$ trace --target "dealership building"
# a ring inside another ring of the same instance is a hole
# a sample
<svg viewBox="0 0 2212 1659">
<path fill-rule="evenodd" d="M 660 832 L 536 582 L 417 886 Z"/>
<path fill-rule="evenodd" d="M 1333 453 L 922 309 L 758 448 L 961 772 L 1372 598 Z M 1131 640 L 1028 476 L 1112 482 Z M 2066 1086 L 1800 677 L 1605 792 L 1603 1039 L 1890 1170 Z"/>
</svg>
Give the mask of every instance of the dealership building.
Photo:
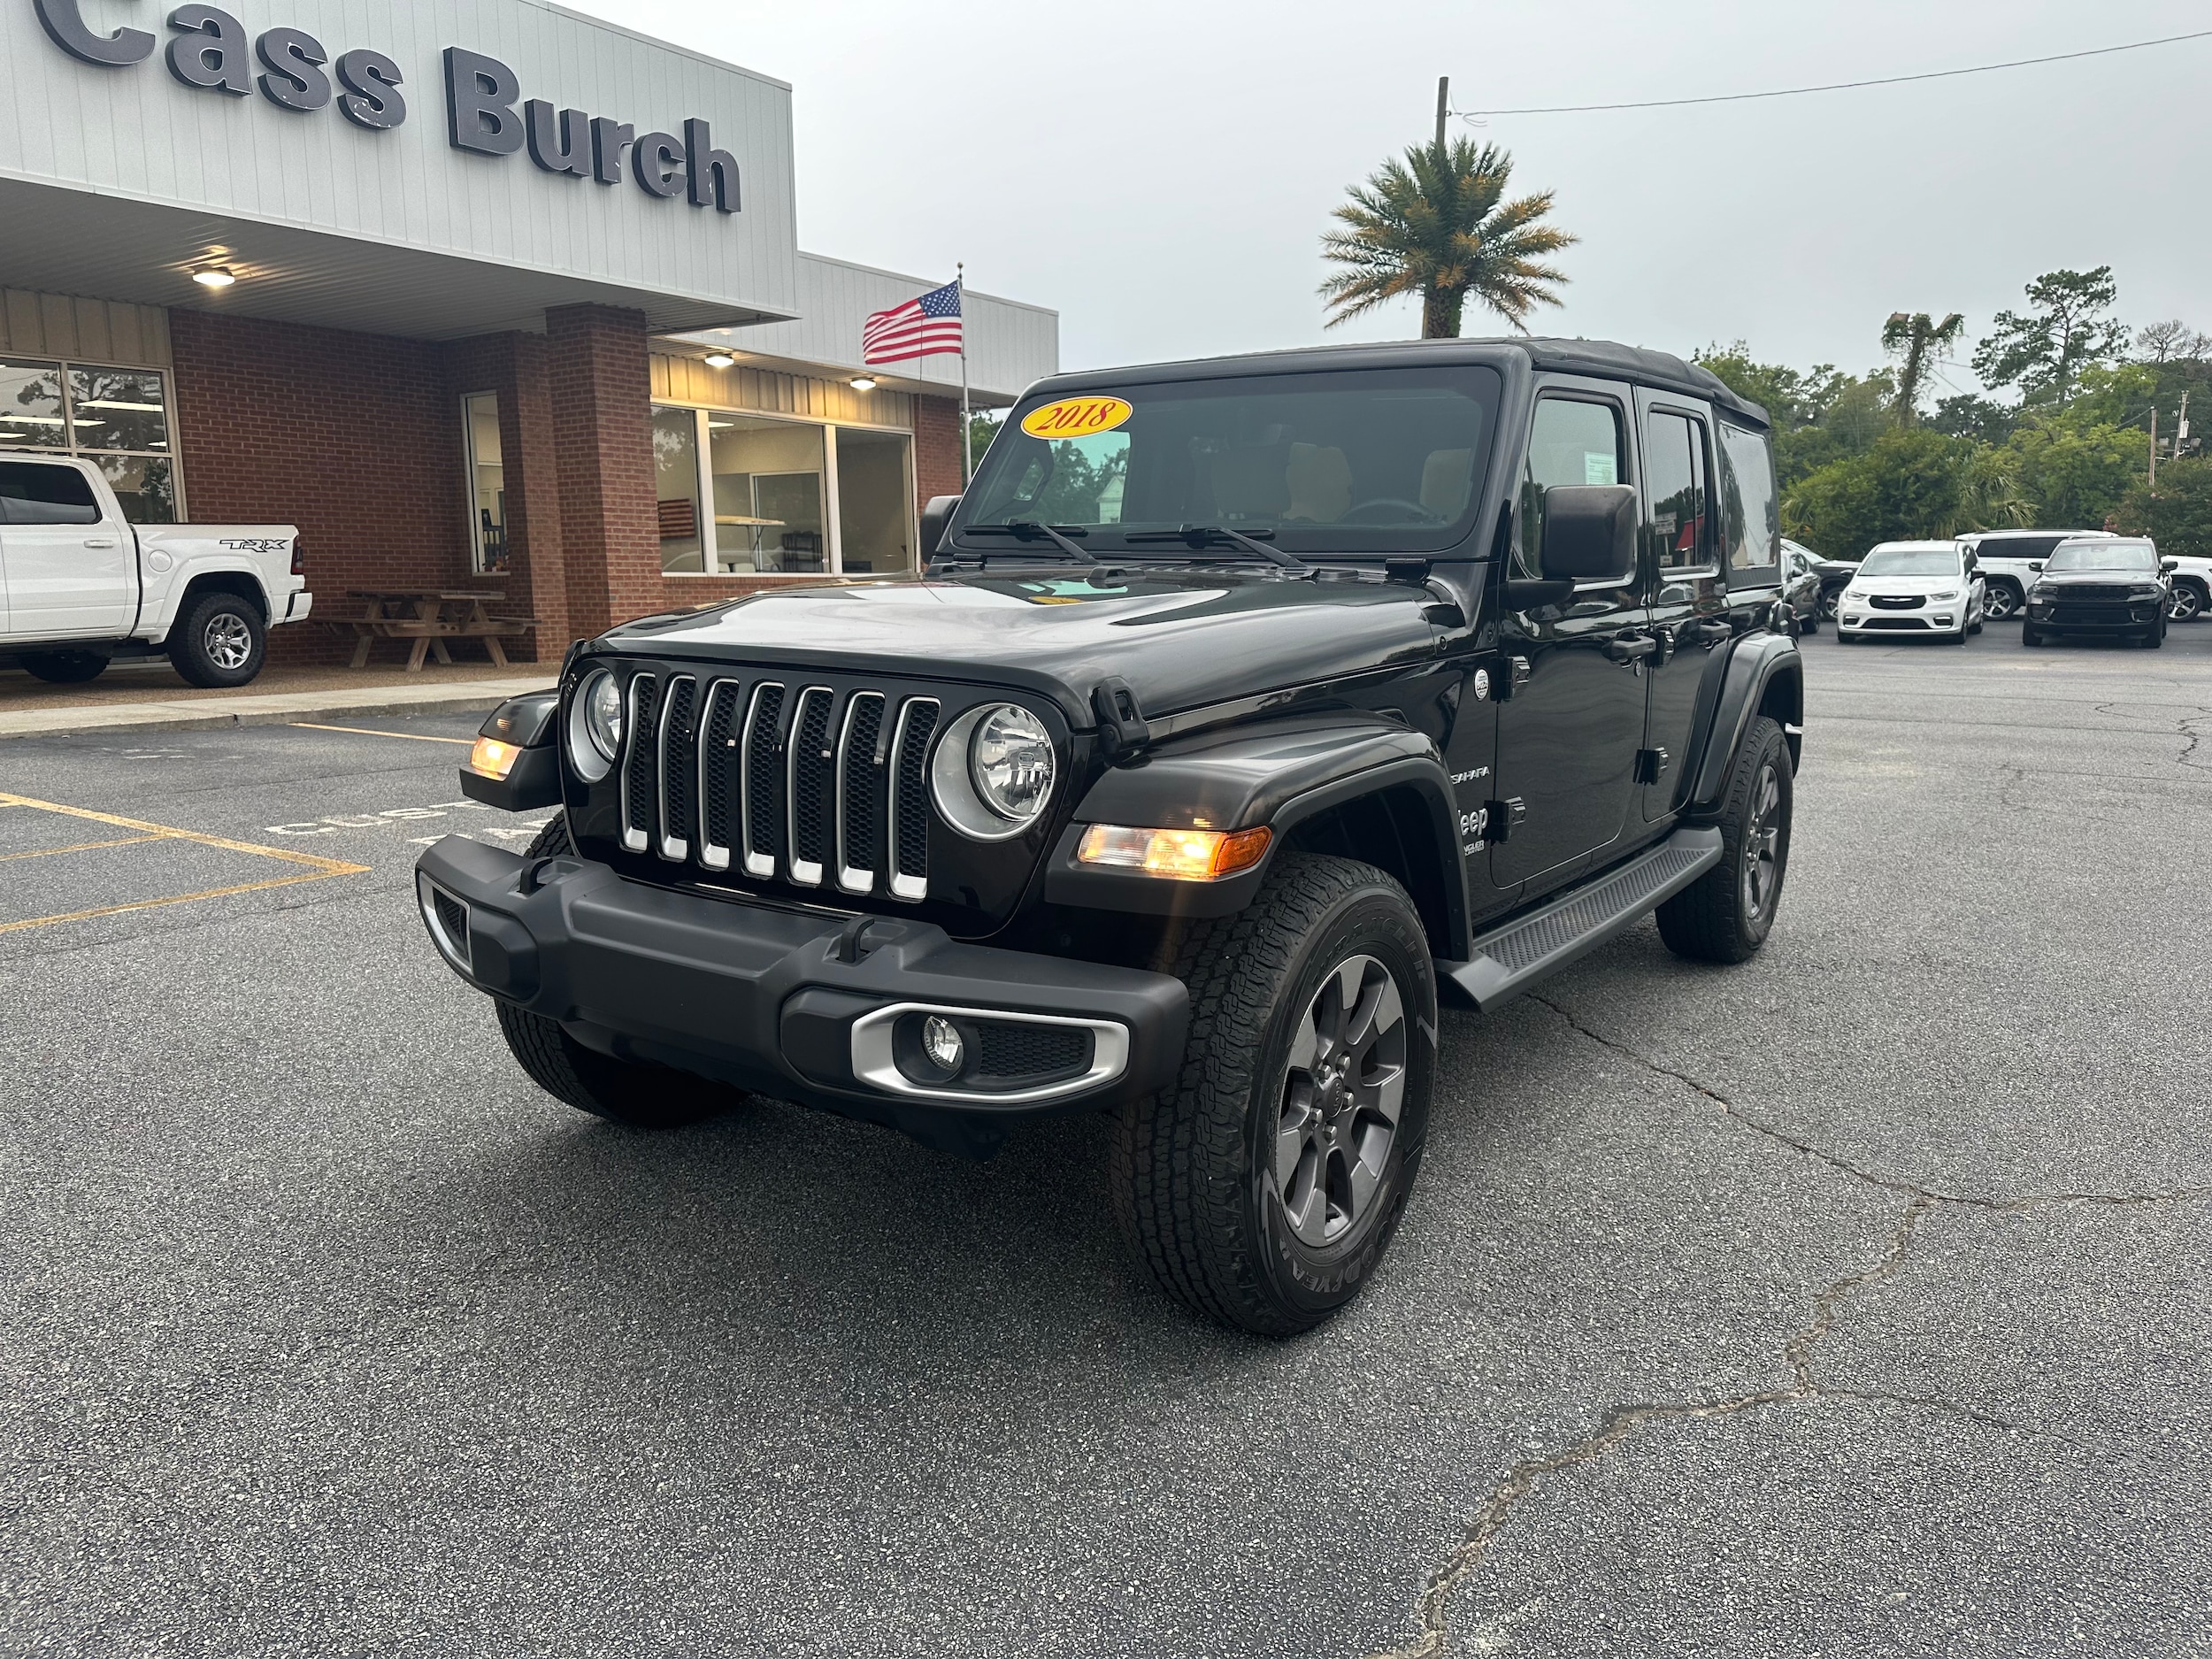
<svg viewBox="0 0 2212 1659">
<path fill-rule="evenodd" d="M 860 353 L 863 320 L 940 284 L 799 250 L 788 85 L 534 0 L 250 0 L 227 9 L 128 0 L 15 0 L 0 12 L 0 445 L 95 459 L 137 518 L 299 525 L 319 618 L 360 610 L 350 593 L 487 589 L 532 627 L 520 653 L 543 660 L 616 621 L 788 581 L 912 573 L 918 501 L 960 488 L 960 357 L 946 354 L 869 370 Z M 1057 364 L 1055 312 L 968 291 L 966 373 L 977 403 L 1003 405 Z M 352 638 L 310 625 L 272 636 L 282 658 L 344 660 Z"/>
</svg>

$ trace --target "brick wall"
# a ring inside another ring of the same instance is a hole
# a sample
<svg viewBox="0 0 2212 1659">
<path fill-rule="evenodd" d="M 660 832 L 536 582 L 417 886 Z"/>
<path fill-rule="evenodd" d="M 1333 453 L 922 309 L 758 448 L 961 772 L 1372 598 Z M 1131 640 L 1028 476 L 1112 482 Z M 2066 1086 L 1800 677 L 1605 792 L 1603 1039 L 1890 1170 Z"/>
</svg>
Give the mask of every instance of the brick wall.
<svg viewBox="0 0 2212 1659">
<path fill-rule="evenodd" d="M 959 404 L 956 399 L 923 395 L 915 399 L 915 468 L 918 502 L 926 503 L 933 496 L 960 495 L 964 488 Z"/>
<path fill-rule="evenodd" d="M 595 305 L 575 305 L 548 310 L 546 347 L 570 621 L 579 635 L 595 634 L 615 622 L 668 608 L 661 570 L 651 433 L 648 334 L 643 312 Z"/>
<path fill-rule="evenodd" d="M 494 392 L 498 401 L 509 564 L 498 580 L 505 595 L 499 613 L 535 618 L 537 626 L 530 635 L 505 641 L 510 657 L 557 661 L 574 633 L 571 623 L 546 342 L 538 334 L 508 333 L 455 342 L 444 349 L 449 402 L 457 409 L 469 394 Z"/>
<path fill-rule="evenodd" d="M 180 310 L 171 312 L 180 446 L 189 518 L 200 523 L 297 523 L 319 614 L 344 611 L 348 588 L 363 587 L 438 588 L 463 582 L 468 565 L 462 431 L 441 347 L 430 343 Z M 273 630 L 270 657 L 279 663 L 346 661 L 351 641 L 311 624 Z"/>
</svg>

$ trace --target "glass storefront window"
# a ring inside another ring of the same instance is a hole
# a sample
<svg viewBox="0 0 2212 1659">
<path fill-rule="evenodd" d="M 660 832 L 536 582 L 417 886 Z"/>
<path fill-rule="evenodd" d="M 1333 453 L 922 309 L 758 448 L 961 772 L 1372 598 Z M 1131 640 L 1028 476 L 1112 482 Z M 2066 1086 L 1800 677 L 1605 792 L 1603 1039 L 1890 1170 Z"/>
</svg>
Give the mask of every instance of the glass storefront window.
<svg viewBox="0 0 2212 1659">
<path fill-rule="evenodd" d="M 850 574 L 910 573 L 914 567 L 912 530 L 914 497 L 907 462 L 908 441 L 902 434 L 854 427 L 839 427 L 836 432 L 840 541 L 842 572 Z"/>
<path fill-rule="evenodd" d="M 777 572 L 818 574 L 833 570 L 825 512 L 825 428 L 817 425 L 714 411 L 707 419 L 718 571 L 722 573 Z"/>
<path fill-rule="evenodd" d="M 473 567 L 478 573 L 500 572 L 507 568 L 508 555 L 503 469 L 497 396 L 495 392 L 467 395 L 464 405 L 471 498 Z"/>
<path fill-rule="evenodd" d="M 66 449 L 69 445 L 63 404 L 61 365 L 0 361 L 0 448 Z"/>
<path fill-rule="evenodd" d="M 118 496 L 126 518 L 135 523 L 174 523 L 180 514 L 167 374 L 157 369 L 0 359 L 0 449 L 35 449 L 73 453 L 96 462 Z"/>
<path fill-rule="evenodd" d="M 652 412 L 652 435 L 662 569 L 665 573 L 704 572 L 704 544 L 699 511 L 699 461 L 696 411 L 690 409 L 656 406 Z"/>
</svg>

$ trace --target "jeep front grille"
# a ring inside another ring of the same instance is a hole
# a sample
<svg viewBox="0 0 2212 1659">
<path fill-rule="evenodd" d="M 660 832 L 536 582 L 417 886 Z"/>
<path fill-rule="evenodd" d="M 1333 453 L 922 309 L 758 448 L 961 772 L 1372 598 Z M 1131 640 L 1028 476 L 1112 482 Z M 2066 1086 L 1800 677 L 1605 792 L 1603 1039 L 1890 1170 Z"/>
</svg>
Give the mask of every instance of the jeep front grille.
<svg viewBox="0 0 2212 1659">
<path fill-rule="evenodd" d="M 938 699 L 789 682 L 639 672 L 629 682 L 627 745 L 621 770 L 622 846 L 717 873 L 735 869 L 748 879 L 918 902 L 928 896 L 930 808 L 927 752 L 942 709 Z"/>
</svg>

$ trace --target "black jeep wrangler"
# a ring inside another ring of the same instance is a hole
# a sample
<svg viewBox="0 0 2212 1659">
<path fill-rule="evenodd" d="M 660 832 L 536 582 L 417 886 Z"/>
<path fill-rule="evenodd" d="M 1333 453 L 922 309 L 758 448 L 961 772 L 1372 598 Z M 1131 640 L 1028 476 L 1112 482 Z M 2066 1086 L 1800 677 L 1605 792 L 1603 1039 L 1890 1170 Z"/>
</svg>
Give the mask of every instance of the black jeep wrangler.
<svg viewBox="0 0 2212 1659">
<path fill-rule="evenodd" d="M 1288 1334 L 1323 1321 L 1376 1272 L 1419 1168 L 1437 1061 L 1439 1001 L 1488 1010 L 1655 910 L 1663 941 L 1680 956 L 1738 964 L 1766 939 L 1786 877 L 1802 703 L 1801 663 L 1779 597 L 1778 503 L 1765 417 L 1704 371 L 1664 355 L 1581 341 L 1512 340 L 1310 350 L 1054 378 L 1018 404 L 965 495 L 925 511 L 926 580 L 805 587 L 625 625 L 571 650 L 555 695 L 502 709 L 463 776 L 475 797 L 509 808 L 565 807 L 526 856 L 449 837 L 419 862 L 419 908 L 439 951 L 495 1004 L 514 1056 L 553 1095 L 626 1124 L 666 1125 L 756 1091 L 890 1125 L 933 1145 L 987 1156 L 1016 1120 L 1075 1112 L 1117 1113 L 1110 1192 L 1122 1233 L 1162 1286 L 1198 1311 L 1254 1332 Z"/>
</svg>

